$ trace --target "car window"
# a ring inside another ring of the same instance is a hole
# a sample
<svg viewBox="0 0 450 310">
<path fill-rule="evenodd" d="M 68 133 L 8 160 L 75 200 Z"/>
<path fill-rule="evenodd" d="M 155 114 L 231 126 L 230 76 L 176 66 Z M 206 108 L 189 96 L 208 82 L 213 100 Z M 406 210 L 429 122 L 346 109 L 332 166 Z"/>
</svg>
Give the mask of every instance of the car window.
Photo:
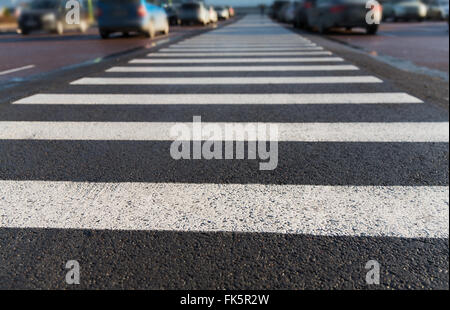
<svg viewBox="0 0 450 310">
<path fill-rule="evenodd" d="M 32 2 L 30 7 L 33 9 L 53 9 L 58 8 L 60 3 L 59 1 L 51 0 L 37 0 L 39 1 L 34 1 Z"/>
</svg>

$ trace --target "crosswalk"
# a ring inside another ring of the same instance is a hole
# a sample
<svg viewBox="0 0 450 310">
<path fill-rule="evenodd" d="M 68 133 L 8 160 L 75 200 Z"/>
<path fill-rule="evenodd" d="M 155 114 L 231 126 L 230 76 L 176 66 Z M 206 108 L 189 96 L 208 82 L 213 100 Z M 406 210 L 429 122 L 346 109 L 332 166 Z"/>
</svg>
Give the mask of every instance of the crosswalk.
<svg viewBox="0 0 450 310">
<path fill-rule="evenodd" d="M 265 19 L 248 16 L 233 24 L 181 42 L 145 56 L 74 81 L 60 90 L 35 94 L 12 103 L 10 108 L 14 113 L 0 119 L 0 216 L 2 228 L 40 228 L 97 230 L 270 233 L 328 236 L 354 236 L 416 238 L 448 238 L 449 226 L 448 150 L 449 134 L 448 120 L 426 111 L 426 102 L 397 90 L 378 77 L 366 73 L 355 65 L 308 40 Z M 204 122 L 222 127 L 247 121 L 251 123 L 275 124 L 279 126 L 279 167 L 273 172 L 258 171 L 256 162 L 249 160 L 176 161 L 170 158 L 171 128 L 177 124 L 189 125 L 197 114 Z"/>
</svg>

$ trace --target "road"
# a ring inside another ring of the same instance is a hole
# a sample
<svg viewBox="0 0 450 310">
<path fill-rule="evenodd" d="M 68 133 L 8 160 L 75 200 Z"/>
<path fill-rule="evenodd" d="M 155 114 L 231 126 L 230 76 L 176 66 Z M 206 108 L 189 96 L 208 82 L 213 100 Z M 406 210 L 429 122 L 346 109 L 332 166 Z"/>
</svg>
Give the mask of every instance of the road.
<svg viewBox="0 0 450 310">
<path fill-rule="evenodd" d="M 327 37 L 362 49 L 374 56 L 385 60 L 392 64 L 396 62 L 403 68 L 411 70 L 424 71 L 431 74 L 433 73 L 422 69 L 424 68 L 444 72 L 440 75 L 435 73 L 438 76 L 446 76 L 448 81 L 449 65 L 448 66 L 449 51 L 449 39 L 448 24 L 445 22 L 425 22 L 421 23 L 381 23 L 378 35 L 374 37 L 365 35 L 362 30 L 354 29 L 350 31 L 341 30 L 337 30 L 327 36 Z"/>
<path fill-rule="evenodd" d="M 214 27 L 214 24 L 204 28 L 195 26 L 185 27 L 171 27 L 171 33 L 167 36 L 158 36 L 156 40 L 151 41 L 141 35 L 131 35 L 131 37 L 125 37 L 117 35 L 108 40 L 100 40 L 97 28 L 92 28 L 85 34 L 81 34 L 77 32 L 69 32 L 62 36 L 59 36 L 55 34 L 39 33 L 27 36 L 23 36 L 18 34 L 6 34 L 0 35 L 0 43 L 2 47 L 0 50 L 0 83 L 14 82 L 17 83 L 37 75 L 47 74 L 54 71 L 79 65 L 85 63 L 91 63 L 97 61 L 107 55 L 114 55 L 141 48 L 145 48 L 149 49 L 159 43 L 163 43 L 170 39 L 176 39 L 197 32 Z"/>
<path fill-rule="evenodd" d="M 249 15 L 232 24 L 206 33 L 106 63 L 50 83 L 46 88 L 27 89 L 28 94 L 0 106 L 0 288 L 74 288 L 65 283 L 66 261 L 77 260 L 82 268 L 79 288 L 217 289 L 448 289 L 449 182 L 448 177 L 448 112 L 417 86 L 411 91 L 395 81 L 406 74 L 335 42 L 311 35 L 301 35 L 260 16 Z M 189 129 L 197 115 L 203 123 L 223 131 L 227 124 L 264 124 L 278 127 L 278 136 L 269 138 L 271 151 L 278 147 L 277 165 L 274 170 L 259 170 L 264 157 L 237 159 L 175 159 L 171 153 L 173 126 L 182 124 Z M 380 284 L 367 285 L 365 265 L 375 259 L 380 265 Z M 423 77 L 415 83 L 439 85 L 433 78 Z"/>
</svg>

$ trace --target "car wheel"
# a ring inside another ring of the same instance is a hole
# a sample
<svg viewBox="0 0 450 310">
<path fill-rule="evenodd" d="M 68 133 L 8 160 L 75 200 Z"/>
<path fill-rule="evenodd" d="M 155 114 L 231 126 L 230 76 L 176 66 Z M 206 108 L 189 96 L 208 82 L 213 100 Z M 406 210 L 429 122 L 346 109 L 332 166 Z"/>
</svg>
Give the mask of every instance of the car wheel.
<svg viewBox="0 0 450 310">
<path fill-rule="evenodd" d="M 25 35 L 27 35 L 31 32 L 27 29 L 20 29 L 20 34 Z"/>
<path fill-rule="evenodd" d="M 375 25 L 370 25 L 366 27 L 366 33 L 369 35 L 375 35 L 377 33 L 378 29 L 378 25 L 374 24 Z"/>
<path fill-rule="evenodd" d="M 109 37 L 109 32 L 102 30 L 100 30 L 100 37 L 103 39 L 108 39 Z"/>
<path fill-rule="evenodd" d="M 152 39 L 155 38 L 155 31 L 154 27 L 153 22 L 150 22 L 148 26 L 148 28 L 146 32 L 145 31 L 145 36 Z"/>
<path fill-rule="evenodd" d="M 324 22 L 320 22 L 318 26 L 318 31 L 320 34 L 324 34 L 328 33 L 329 29 L 325 27 L 326 26 L 322 23 Z"/>
</svg>

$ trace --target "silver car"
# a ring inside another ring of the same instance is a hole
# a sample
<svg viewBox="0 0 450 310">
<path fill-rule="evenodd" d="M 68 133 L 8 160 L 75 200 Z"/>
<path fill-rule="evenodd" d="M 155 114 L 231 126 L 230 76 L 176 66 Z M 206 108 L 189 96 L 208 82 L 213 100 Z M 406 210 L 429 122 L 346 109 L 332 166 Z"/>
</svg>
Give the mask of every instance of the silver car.
<svg viewBox="0 0 450 310">
<path fill-rule="evenodd" d="M 428 12 L 428 8 L 425 4 L 418 0 L 406 0 L 395 4 L 394 9 L 394 20 L 399 21 L 397 20 L 402 20 L 407 21 L 412 20 L 423 21 L 427 16 Z"/>
<path fill-rule="evenodd" d="M 186 2 L 181 5 L 179 11 L 179 18 L 182 24 L 198 23 L 203 25 L 207 25 L 210 21 L 210 15 L 209 11 L 202 2 Z"/>
<path fill-rule="evenodd" d="M 444 20 L 448 14 L 449 6 L 449 0 L 429 0 L 425 3 L 428 7 L 427 16 L 428 19 L 439 20 Z"/>
<path fill-rule="evenodd" d="M 230 18 L 229 11 L 227 8 L 223 7 L 216 7 L 215 9 L 218 15 L 218 18 L 221 20 L 226 20 Z"/>
</svg>

